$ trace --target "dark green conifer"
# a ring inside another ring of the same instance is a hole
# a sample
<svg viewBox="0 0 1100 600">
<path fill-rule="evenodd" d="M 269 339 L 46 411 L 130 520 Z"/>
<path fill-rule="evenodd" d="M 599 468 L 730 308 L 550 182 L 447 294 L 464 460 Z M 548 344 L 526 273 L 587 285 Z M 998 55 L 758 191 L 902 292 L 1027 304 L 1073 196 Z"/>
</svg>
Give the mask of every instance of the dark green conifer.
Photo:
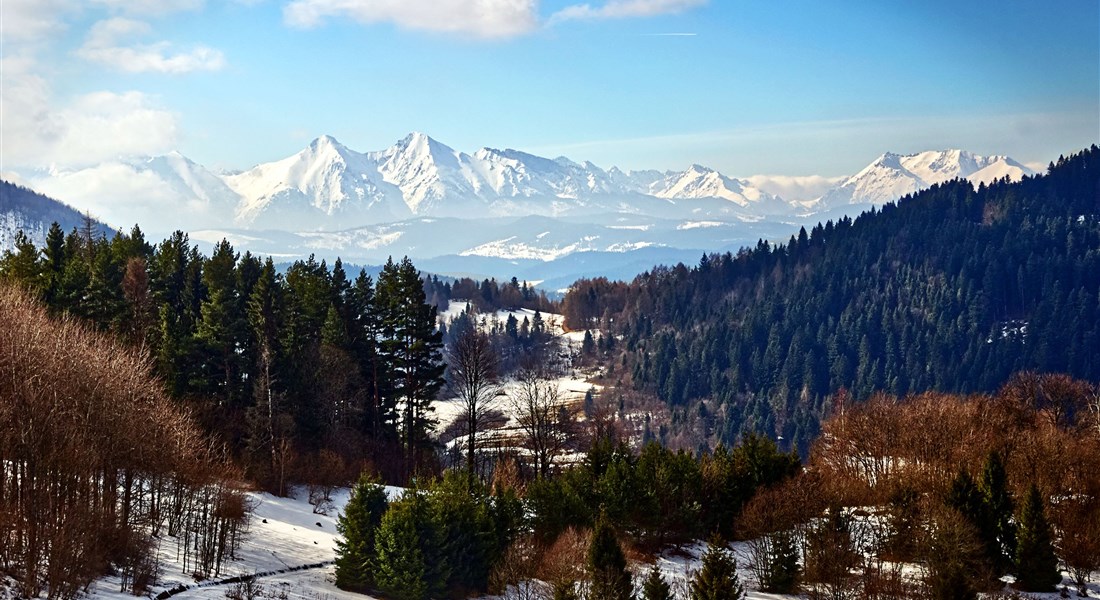
<svg viewBox="0 0 1100 600">
<path fill-rule="evenodd" d="M 350 497 L 343 513 L 338 520 L 337 530 L 343 538 L 337 540 L 335 567 L 336 584 L 340 589 L 362 592 L 372 588 L 375 583 L 373 575 L 373 561 L 376 554 L 375 539 L 377 531 L 387 507 L 387 500 L 384 488 L 380 484 L 377 479 L 364 474 L 352 489 Z"/>
<path fill-rule="evenodd" d="M 1020 512 L 1016 556 L 1017 577 L 1016 584 L 1021 590 L 1035 592 L 1051 592 L 1062 579 L 1053 545 L 1051 527 L 1045 514 L 1044 502 L 1037 486 L 1032 483 Z"/>
<path fill-rule="evenodd" d="M 734 557 L 725 543 L 715 536 L 710 539 L 706 550 L 703 556 L 701 569 L 695 573 L 690 582 L 690 600 L 739 600 L 745 597 L 745 591 L 737 573 L 737 565 Z"/>
<path fill-rule="evenodd" d="M 671 600 L 671 591 L 668 583 L 663 576 L 656 563 L 649 572 L 642 586 L 642 600 Z"/>
<path fill-rule="evenodd" d="M 626 567 L 626 560 L 618 540 L 605 516 L 601 514 L 594 527 L 587 557 L 588 569 L 592 579 L 589 600 L 629 600 L 633 598 L 633 590 L 631 576 Z"/>
</svg>

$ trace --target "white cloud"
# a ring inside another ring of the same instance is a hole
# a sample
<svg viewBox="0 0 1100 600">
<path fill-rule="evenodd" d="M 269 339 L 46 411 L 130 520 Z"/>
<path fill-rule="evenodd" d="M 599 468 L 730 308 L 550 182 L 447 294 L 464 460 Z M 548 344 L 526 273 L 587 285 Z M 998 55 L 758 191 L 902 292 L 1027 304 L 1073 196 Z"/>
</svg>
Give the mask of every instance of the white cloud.
<svg viewBox="0 0 1100 600">
<path fill-rule="evenodd" d="M 197 10 L 203 7 L 205 0 L 93 0 L 92 3 L 106 8 L 114 12 L 133 15 L 156 16 L 162 16 L 179 12 Z"/>
<path fill-rule="evenodd" d="M 62 17 L 77 6 L 75 0 L 4 0 L 0 5 L 0 34 L 5 42 L 27 42 L 42 41 L 64 30 L 66 26 Z"/>
<path fill-rule="evenodd" d="M 821 196 L 830 188 L 844 179 L 844 177 L 826 177 L 818 175 L 798 176 L 772 175 L 755 175 L 744 178 L 755 187 L 771 194 L 777 195 L 789 201 L 800 202 L 812 200 Z"/>
<path fill-rule="evenodd" d="M 61 106 L 57 106 L 49 84 L 39 74 L 35 61 L 22 57 L 5 57 L 1 60 L 4 73 L 4 84 L 0 93 L 0 117 L 3 121 L 3 133 L 0 137 L 0 169 L 39 169 L 47 167 L 70 167 L 88 165 L 122 156 L 162 153 L 175 147 L 178 136 L 178 117 L 173 113 L 157 107 L 147 95 L 134 91 L 121 93 L 97 92 L 78 96 Z"/>
<path fill-rule="evenodd" d="M 595 7 L 587 3 L 568 6 L 553 14 L 550 19 L 550 23 L 572 20 L 597 19 L 608 19 L 646 17 L 680 12 L 703 5 L 708 0 L 610 0 L 601 6 Z"/>
<path fill-rule="evenodd" d="M 155 72 L 176 74 L 197 71 L 212 71 L 222 69 L 227 64 L 221 51 L 198 45 L 187 52 L 169 54 L 170 44 L 166 42 L 126 46 L 120 44 L 121 39 L 145 36 L 152 31 L 148 23 L 119 17 L 98 21 L 91 29 L 83 46 L 75 52 L 81 58 L 127 72 Z"/>
<path fill-rule="evenodd" d="M 163 181 L 155 174 L 121 162 L 108 162 L 79 170 L 54 172 L 48 177 L 31 180 L 35 190 L 63 201 L 83 211 L 88 211 L 111 226 L 127 229 L 136 222 L 149 232 L 159 233 L 176 228 L 188 229 L 211 226 L 225 222 L 232 207 L 218 206 L 192 196 L 184 196 Z"/>
<path fill-rule="evenodd" d="M 55 162 L 68 165 L 96 163 L 120 156 L 132 156 L 164 153 L 174 148 L 179 136 L 178 119 L 175 114 L 153 106 L 148 96 L 136 90 L 122 93 L 96 92 L 80 96 L 70 105 L 58 113 L 66 128 L 65 134 L 54 154 Z"/>
<path fill-rule="evenodd" d="M 327 19 L 345 17 L 367 24 L 388 22 L 404 28 L 467 35 L 483 38 L 509 38 L 532 31 L 538 25 L 537 0 L 293 0 L 284 8 L 284 21 L 293 26 L 307 28 L 317 26 Z"/>
</svg>

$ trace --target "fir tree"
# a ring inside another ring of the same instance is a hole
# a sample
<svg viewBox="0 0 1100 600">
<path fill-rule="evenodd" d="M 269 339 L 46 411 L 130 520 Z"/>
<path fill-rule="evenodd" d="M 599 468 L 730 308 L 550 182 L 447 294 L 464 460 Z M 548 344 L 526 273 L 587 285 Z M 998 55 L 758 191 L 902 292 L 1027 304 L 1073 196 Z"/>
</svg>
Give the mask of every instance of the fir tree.
<svg viewBox="0 0 1100 600">
<path fill-rule="evenodd" d="M 725 544 L 718 537 L 714 536 L 708 542 L 706 550 L 703 555 L 701 569 L 694 574 L 689 584 L 691 600 L 739 600 L 745 597 L 745 591 L 737 573 L 737 565 L 734 557 Z"/>
<path fill-rule="evenodd" d="M 398 501 L 392 503 L 382 518 L 376 535 L 375 580 L 379 590 L 397 600 L 418 600 L 443 597 L 449 573 L 449 566 L 444 559 L 440 532 L 422 490 L 411 489 Z"/>
<path fill-rule="evenodd" d="M 1016 556 L 1017 577 L 1016 584 L 1021 590 L 1036 592 L 1050 592 L 1062 579 L 1053 545 L 1051 527 L 1045 514 L 1044 502 L 1037 486 L 1032 483 L 1020 512 Z"/>
<path fill-rule="evenodd" d="M 790 593 L 796 589 L 801 571 L 799 563 L 799 550 L 792 531 L 784 530 L 769 535 L 771 539 L 770 557 L 770 564 L 764 581 L 761 582 L 761 586 L 764 591 L 779 593 Z"/>
<path fill-rule="evenodd" d="M 654 564 L 643 583 L 642 590 L 642 600 L 671 600 L 671 590 L 669 585 L 663 576 L 658 566 Z"/>
<path fill-rule="evenodd" d="M 406 256 L 399 265 L 389 260 L 380 274 L 376 292 L 382 318 L 382 350 L 392 369 L 393 396 L 404 408 L 402 418 L 406 471 L 410 476 L 417 473 L 422 452 L 431 447 L 430 434 L 435 423 L 432 403 L 443 384 L 444 365 L 441 353 L 442 335 L 436 328 L 436 308 L 425 302 L 424 284 L 412 263 Z"/>
<path fill-rule="evenodd" d="M 587 566 L 592 579 L 589 600 L 629 600 L 633 598 L 633 588 L 630 574 L 626 569 L 626 560 L 618 540 L 605 516 L 601 514 L 595 525 L 587 555 Z"/>
<path fill-rule="evenodd" d="M 993 562 L 997 576 L 1010 568 L 1014 561 L 1016 541 L 1016 530 L 1012 519 L 1014 508 L 1012 500 L 1007 488 L 1007 476 L 1003 459 L 999 453 L 991 452 L 983 468 L 979 488 L 985 513 L 980 533 L 986 546 L 986 554 Z"/>
<path fill-rule="evenodd" d="M 375 539 L 377 531 L 387 507 L 387 499 L 384 489 L 377 480 L 364 474 L 353 488 L 344 512 L 338 520 L 337 530 L 343 538 L 337 540 L 335 567 L 336 585 L 342 589 L 360 592 L 366 591 L 374 586 L 373 563 L 376 553 Z"/>
</svg>

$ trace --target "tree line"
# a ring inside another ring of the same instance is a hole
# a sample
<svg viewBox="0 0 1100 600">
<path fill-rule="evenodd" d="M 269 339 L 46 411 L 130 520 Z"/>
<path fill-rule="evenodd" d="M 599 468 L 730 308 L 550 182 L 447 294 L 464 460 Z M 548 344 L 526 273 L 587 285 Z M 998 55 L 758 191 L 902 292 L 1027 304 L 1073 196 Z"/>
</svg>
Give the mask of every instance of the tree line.
<svg viewBox="0 0 1100 600">
<path fill-rule="evenodd" d="M 704 255 L 696 266 L 657 267 L 626 284 L 600 278 L 579 280 L 564 298 L 562 310 L 570 329 L 603 329 L 618 345 L 603 351 L 613 369 L 608 380 L 659 397 L 673 412 L 673 426 L 705 431 L 708 440 L 730 442 L 745 429 L 782 438 L 805 455 L 831 405 L 831 398 L 842 388 L 861 400 L 880 390 L 900 396 L 930 390 L 965 392 L 993 390 L 1018 370 L 1062 372 L 1094 381 L 1100 375 L 1100 216 L 1100 150 L 1095 146 L 1052 164 L 1045 175 L 972 187 L 967 181 L 950 181 L 861 215 L 803 229 L 783 245 L 760 241 L 756 247 L 733 253 Z"/>
<path fill-rule="evenodd" d="M 1015 591 L 1052 592 L 1064 581 L 1084 593 L 1100 562 L 1100 392 L 1094 385 L 1062 375 L 1018 374 L 992 394 L 958 395 L 933 392 L 902 398 L 880 393 L 861 403 L 844 394 L 805 463 L 764 437 L 748 433 L 738 445 L 702 453 L 669 450 L 653 442 L 633 452 L 618 429 L 594 424 L 593 441 L 580 462 L 526 482 L 515 469 L 498 468 L 490 487 L 458 469 L 391 502 L 378 482 L 365 478 L 356 487 L 341 519 L 336 582 L 343 588 L 408 599 L 494 593 L 512 599 L 602 599 L 740 598 L 747 589 L 833 600 L 932 598 L 938 600 L 977 600 L 979 593 L 1006 593 L 1004 576 L 1013 575 Z M 646 567 L 657 552 L 690 545 L 709 537 L 699 567 L 673 586 L 657 566 Z M 728 542 L 741 540 L 748 579 L 742 580 Z"/>
<path fill-rule="evenodd" d="M 691 598 L 735 598 L 722 593 L 743 589 L 725 542 L 734 538 L 736 517 L 757 491 L 795 476 L 802 470 L 797 455 L 780 453 L 773 441 L 750 435 L 743 444 L 698 456 L 682 451 L 674 453 L 652 442 L 636 455 L 613 428 L 593 432 L 595 440 L 578 464 L 525 482 L 516 468 L 498 467 L 491 488 L 461 469 L 448 470 L 441 480 L 405 491 L 398 500 L 390 501 L 379 482 L 365 477 L 355 486 L 338 526 L 342 537 L 337 550 L 336 582 L 341 588 L 408 600 L 523 590 L 533 598 L 634 599 L 636 582 L 628 568 L 627 551 L 650 553 L 672 544 L 683 544 L 714 533 L 701 570 L 691 585 Z"/>
<path fill-rule="evenodd" d="M 205 427 L 223 440 L 251 477 L 276 493 L 285 493 L 289 481 L 309 476 L 346 481 L 369 462 L 392 482 L 435 469 L 435 449 L 430 434 L 435 424 L 432 403 L 444 382 L 441 333 L 436 326 L 436 308 L 426 302 L 426 283 L 409 259 L 387 261 L 375 281 L 363 271 L 350 276 L 337 258 L 330 268 L 325 261 L 299 260 L 279 273 L 272 260 L 235 252 L 229 241 L 220 241 L 207 258 L 179 231 L 155 246 L 148 243 L 138 227 L 109 239 L 76 229 L 66 235 L 55 223 L 41 250 L 25 240 L 0 260 L 0 278 L 25 286 L 54 313 L 78 316 L 154 356 L 156 372 L 174 398 L 194 410 Z"/>
</svg>

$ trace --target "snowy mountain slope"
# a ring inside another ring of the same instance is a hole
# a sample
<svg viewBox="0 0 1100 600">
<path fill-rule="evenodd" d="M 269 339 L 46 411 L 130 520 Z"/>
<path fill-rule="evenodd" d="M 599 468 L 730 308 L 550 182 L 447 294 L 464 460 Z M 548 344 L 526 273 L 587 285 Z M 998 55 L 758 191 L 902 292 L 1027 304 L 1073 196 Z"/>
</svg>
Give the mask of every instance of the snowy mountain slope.
<svg viewBox="0 0 1100 600">
<path fill-rule="evenodd" d="M 654 172 L 625 173 L 617 169 L 605 170 L 589 162 L 579 163 L 563 157 L 549 159 L 510 149 L 481 148 L 472 154 L 462 153 L 422 133 L 412 133 L 385 150 L 359 154 L 325 135 L 294 156 L 225 178 L 242 199 L 237 210 L 237 224 L 263 229 L 265 213 L 298 212 L 309 222 L 325 221 L 308 208 L 329 216 L 344 211 L 340 225 L 388 222 L 411 216 L 450 217 L 491 217 L 533 215 L 560 216 L 622 211 L 666 216 L 683 210 L 672 203 L 653 200 L 721 200 L 730 206 L 712 205 L 727 214 L 754 214 L 782 212 L 790 206 L 777 197 L 754 188 L 747 181 L 733 179 L 694 164 L 687 172 Z M 358 201 L 362 210 L 348 209 Z M 696 211 L 699 205 L 691 204 L 686 210 Z"/>
<path fill-rule="evenodd" d="M 756 188 L 746 180 L 730 178 L 712 169 L 694 164 L 688 170 L 679 173 L 667 172 L 664 178 L 651 184 L 646 192 L 657 197 L 673 199 L 704 198 L 720 198 L 734 203 L 743 208 L 749 209 L 755 214 L 778 214 L 790 211 L 791 205 L 780 198 Z"/>
<path fill-rule="evenodd" d="M 661 219 L 640 215 L 607 214 L 569 217 L 530 216 L 517 218 L 458 219 L 449 217 L 416 218 L 398 222 L 371 225 L 339 231 L 308 231 L 296 232 L 217 229 L 191 231 L 192 240 L 212 245 L 223 238 L 229 239 L 238 250 L 289 257 L 303 257 L 314 253 L 320 258 L 342 257 L 345 261 L 372 264 L 384 262 L 387 257 L 407 255 L 420 260 L 442 256 L 480 257 L 518 261 L 529 260 L 548 262 L 579 252 L 625 253 L 644 248 L 669 248 L 718 251 L 753 244 L 760 238 L 775 239 L 797 231 L 799 225 L 771 221 L 749 222 L 704 221 L 687 219 Z"/>
<path fill-rule="evenodd" d="M 1005 156 L 983 156 L 960 150 L 928 151 L 910 155 L 884 154 L 858 173 L 844 180 L 810 205 L 820 210 L 851 204 L 867 203 L 880 204 L 897 199 L 907 194 L 956 178 L 966 178 L 976 184 L 1007 176 L 1014 181 L 1034 173 L 1030 169 Z"/>
<path fill-rule="evenodd" d="M 334 223 L 357 224 L 398 220 L 412 215 L 399 189 L 381 180 L 374 158 L 348 149 L 330 136 L 321 136 L 300 152 L 283 160 L 262 164 L 242 173 L 225 177 L 225 181 L 241 197 L 234 213 L 237 224 L 251 227 L 289 230 L 300 229 L 331 228 Z"/>
</svg>

